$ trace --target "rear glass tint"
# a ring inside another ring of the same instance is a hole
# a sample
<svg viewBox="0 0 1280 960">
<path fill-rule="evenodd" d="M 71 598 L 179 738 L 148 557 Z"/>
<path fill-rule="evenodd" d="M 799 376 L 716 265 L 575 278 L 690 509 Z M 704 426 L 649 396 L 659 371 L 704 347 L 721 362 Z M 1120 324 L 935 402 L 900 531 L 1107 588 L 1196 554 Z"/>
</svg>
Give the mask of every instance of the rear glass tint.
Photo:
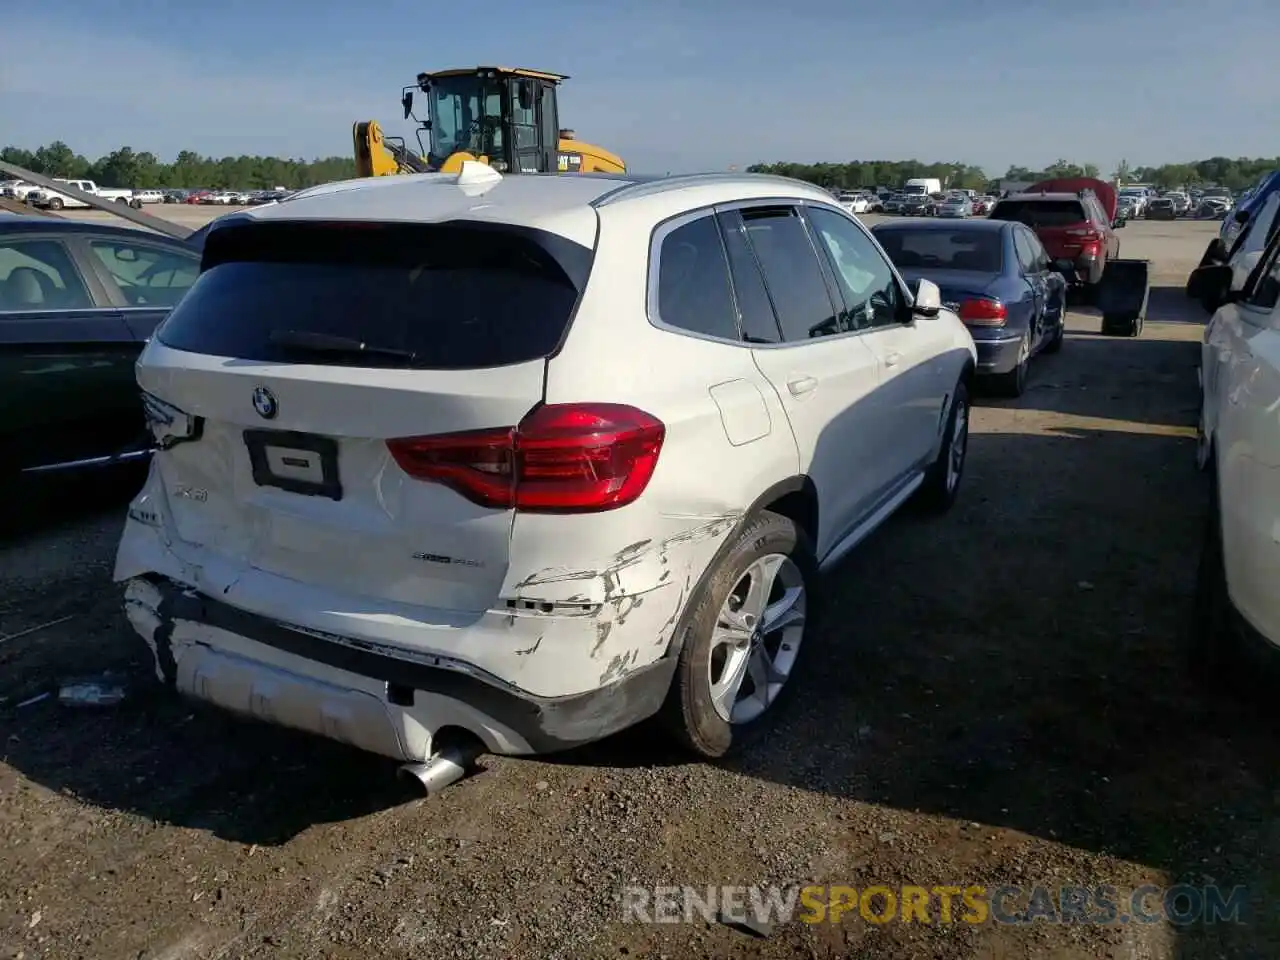
<svg viewBox="0 0 1280 960">
<path fill-rule="evenodd" d="M 440 369 L 486 368 L 515 364 L 550 356 L 561 342 L 590 267 L 592 252 L 563 238 L 538 231 L 465 226 L 262 223 L 227 227 L 210 233 L 206 242 L 202 274 L 155 335 L 167 346 L 186 351 L 265 362 Z"/>
<path fill-rule="evenodd" d="M 1003 200 L 996 204 L 989 218 L 1000 220 L 1021 222 L 1033 228 L 1040 227 L 1066 226 L 1080 223 L 1088 219 L 1083 204 L 1077 200 Z"/>
</svg>

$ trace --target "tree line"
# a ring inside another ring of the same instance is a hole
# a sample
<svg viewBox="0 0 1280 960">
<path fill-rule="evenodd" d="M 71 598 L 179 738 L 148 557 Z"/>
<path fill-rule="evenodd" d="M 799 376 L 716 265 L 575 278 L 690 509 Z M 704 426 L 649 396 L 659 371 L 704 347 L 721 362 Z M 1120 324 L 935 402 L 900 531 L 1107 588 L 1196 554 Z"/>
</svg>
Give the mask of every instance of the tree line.
<svg viewBox="0 0 1280 960">
<path fill-rule="evenodd" d="M 937 178 L 950 188 L 996 191 L 1001 180 L 1034 181 L 1052 178 L 1087 176 L 1100 177 L 1099 166 L 1089 163 L 1080 164 L 1061 159 L 1042 171 L 1011 165 L 1002 177 L 993 179 L 980 167 L 958 163 L 927 163 L 917 160 L 895 161 L 858 161 L 807 164 L 790 162 L 758 163 L 746 168 L 750 172 L 778 174 L 804 180 L 827 188 L 848 189 L 895 187 L 912 178 Z M 1122 160 L 1107 177 L 1113 181 L 1151 183 L 1161 188 L 1202 184 L 1222 186 L 1238 191 L 1252 185 L 1265 174 L 1280 167 L 1280 158 L 1215 158 L 1157 166 L 1133 166 Z"/>
<path fill-rule="evenodd" d="M 192 151 L 181 151 L 172 163 L 162 162 L 155 154 L 125 146 L 95 160 L 76 153 L 64 142 L 56 141 L 33 151 L 9 145 L 0 150 L 0 159 L 46 176 L 70 179 L 89 179 L 104 187 L 147 189 L 151 188 L 268 189 L 278 186 L 293 189 L 354 177 L 356 173 L 354 159 L 347 157 L 330 157 L 311 160 L 242 155 L 237 157 L 206 157 Z"/>
<path fill-rule="evenodd" d="M 267 189 L 278 186 L 294 189 L 356 176 L 353 158 L 337 156 L 312 160 L 242 155 L 237 157 L 206 157 L 192 151 L 181 151 L 172 163 L 162 162 L 155 154 L 125 146 L 93 161 L 79 154 L 61 140 L 32 150 L 9 145 L 0 151 L 0 159 L 51 177 L 94 180 L 101 186 L 123 188 L 208 188 Z M 812 163 L 779 162 L 753 164 L 747 171 L 786 175 L 830 188 L 851 189 L 900 186 L 907 178 L 937 178 L 950 188 L 995 190 L 1000 179 L 1027 181 L 1057 177 L 1101 175 L 1098 166 L 1089 163 L 1079 164 L 1060 159 L 1044 170 L 1036 171 L 1011 165 L 1001 178 L 993 179 L 980 167 L 965 163 L 879 160 Z M 1213 158 L 1186 163 L 1135 167 L 1122 160 L 1108 177 L 1126 182 L 1149 182 L 1163 188 L 1207 183 L 1239 190 L 1254 184 L 1263 174 L 1280 167 L 1280 158 Z"/>
</svg>

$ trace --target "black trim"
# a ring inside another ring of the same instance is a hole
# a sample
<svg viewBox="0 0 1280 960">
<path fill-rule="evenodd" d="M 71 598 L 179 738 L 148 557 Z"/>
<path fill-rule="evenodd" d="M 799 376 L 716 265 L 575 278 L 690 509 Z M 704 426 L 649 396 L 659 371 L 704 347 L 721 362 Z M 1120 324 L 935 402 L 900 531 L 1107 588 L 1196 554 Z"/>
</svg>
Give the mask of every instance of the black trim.
<svg viewBox="0 0 1280 960">
<path fill-rule="evenodd" d="M 250 458 L 253 478 L 258 486 L 272 486 L 286 491 L 304 495 L 323 496 L 338 501 L 342 500 L 343 492 L 338 473 L 338 449 L 336 441 L 331 438 L 291 431 L 259 429 L 246 429 L 243 434 Z M 266 453 L 267 446 L 311 452 L 320 455 L 322 478 L 319 483 L 278 476 L 272 472 Z"/>
<path fill-rule="evenodd" d="M 174 618 L 216 627 L 279 650 L 387 684 L 447 696 L 474 707 L 519 735 L 537 752 L 551 752 L 594 741 L 631 726 L 655 714 L 665 699 L 676 664 L 667 657 L 635 670 L 619 680 L 588 693 L 556 698 L 537 697 L 512 688 L 496 678 L 488 679 L 422 663 L 304 633 L 267 618 L 237 608 L 207 596 L 181 591 L 172 583 L 162 582 L 161 626 L 157 634 L 158 655 L 167 678 L 176 670 L 168 641 Z"/>
</svg>

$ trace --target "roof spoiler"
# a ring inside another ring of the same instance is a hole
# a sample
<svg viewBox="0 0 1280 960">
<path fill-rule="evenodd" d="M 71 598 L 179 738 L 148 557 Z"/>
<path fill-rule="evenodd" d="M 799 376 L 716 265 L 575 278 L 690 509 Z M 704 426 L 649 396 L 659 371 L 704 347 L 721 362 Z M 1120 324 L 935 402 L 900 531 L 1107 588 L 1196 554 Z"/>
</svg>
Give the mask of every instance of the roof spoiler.
<svg viewBox="0 0 1280 960">
<path fill-rule="evenodd" d="M 195 231 L 169 221 L 83 191 L 67 183 L 62 183 L 5 161 L 0 161 L 0 171 L 56 193 L 71 197 L 85 203 L 92 208 L 110 213 L 135 224 L 179 240 L 188 240 Z"/>
</svg>

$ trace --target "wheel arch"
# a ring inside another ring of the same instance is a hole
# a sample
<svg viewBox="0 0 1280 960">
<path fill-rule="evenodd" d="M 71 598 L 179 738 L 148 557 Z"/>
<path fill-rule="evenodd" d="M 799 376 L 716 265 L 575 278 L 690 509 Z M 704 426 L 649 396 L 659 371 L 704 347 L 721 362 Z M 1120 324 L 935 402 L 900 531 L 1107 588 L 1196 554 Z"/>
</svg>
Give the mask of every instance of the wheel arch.
<svg viewBox="0 0 1280 960">
<path fill-rule="evenodd" d="M 705 566 L 695 584 L 684 599 L 664 655 L 668 657 L 678 656 L 682 647 L 689 620 L 696 605 L 697 598 L 706 590 L 707 584 L 736 542 L 742 530 L 753 518 L 766 511 L 782 515 L 796 523 L 805 533 L 811 543 L 816 543 L 819 519 L 819 504 L 816 487 L 809 476 L 801 474 L 783 479 L 767 487 L 741 515 L 712 558 Z"/>
</svg>

